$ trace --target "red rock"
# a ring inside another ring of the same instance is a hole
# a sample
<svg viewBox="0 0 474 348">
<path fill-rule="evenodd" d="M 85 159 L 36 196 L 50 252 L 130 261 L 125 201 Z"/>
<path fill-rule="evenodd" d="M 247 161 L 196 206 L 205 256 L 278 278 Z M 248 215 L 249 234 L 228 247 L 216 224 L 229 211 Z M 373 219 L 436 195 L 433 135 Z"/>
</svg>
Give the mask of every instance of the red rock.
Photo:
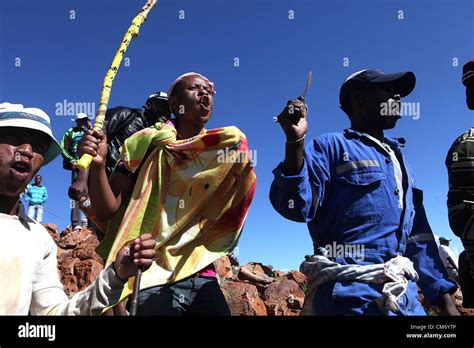
<svg viewBox="0 0 474 348">
<path fill-rule="evenodd" d="M 263 269 L 257 269 L 257 273 L 252 271 L 252 267 L 248 267 L 248 265 L 245 266 L 240 268 L 239 274 L 238 275 L 239 279 L 243 280 L 247 280 L 251 282 L 259 283 L 268 284 L 274 281 L 274 279 L 266 275 L 263 271 Z"/>
<path fill-rule="evenodd" d="M 43 224 L 43 228 L 44 226 L 48 232 L 51 236 L 55 242 L 58 242 L 59 238 L 59 232 L 58 227 L 54 224 Z"/>
<path fill-rule="evenodd" d="M 66 256 L 69 257 L 74 258 L 73 255 L 73 249 L 67 249 L 57 248 L 57 252 L 58 266 L 61 261 L 62 258 L 63 260 Z"/>
<path fill-rule="evenodd" d="M 97 254 L 96 254 L 95 250 L 99 243 L 98 238 L 94 235 L 90 235 L 84 240 L 79 243 L 74 250 L 73 255 L 73 256 L 82 260 L 90 259 L 94 259 Z"/>
<path fill-rule="evenodd" d="M 307 276 L 304 274 L 298 271 L 290 271 L 290 272 L 286 274 L 286 278 L 290 280 L 294 280 L 300 287 L 306 284 L 307 284 Z"/>
<path fill-rule="evenodd" d="M 74 274 L 76 277 L 79 290 L 83 290 L 88 286 L 96 279 L 103 268 L 101 264 L 93 260 L 90 259 L 82 261 L 76 262 L 74 266 Z"/>
<path fill-rule="evenodd" d="M 229 305 L 232 315 L 254 316 L 256 315 L 260 316 L 267 315 L 265 304 L 260 298 L 256 287 L 252 284 L 241 282 L 228 282 L 222 289 L 227 302 Z"/>
<path fill-rule="evenodd" d="M 459 288 L 458 288 L 456 292 L 452 295 L 453 301 L 462 316 L 473 316 L 474 314 L 474 308 L 464 308 L 462 305 L 462 294 Z"/>
<path fill-rule="evenodd" d="M 79 230 L 71 230 L 71 228 L 66 228 L 62 233 L 59 240 L 58 245 L 59 247 L 67 249 L 72 248 L 74 248 L 84 240 L 88 238 L 91 235 L 93 235 L 93 232 L 86 228 L 84 228 L 78 231 Z"/>
<path fill-rule="evenodd" d="M 74 231 L 69 227 L 64 230 L 61 235 L 58 244 L 57 254 L 58 264 L 58 272 L 65 291 L 70 296 L 85 288 L 96 279 L 103 267 L 103 260 L 95 253 L 95 249 L 99 242 L 93 232 L 87 229 L 83 229 L 79 231 Z M 52 225 L 50 228 L 53 229 Z"/>
<path fill-rule="evenodd" d="M 74 274 L 74 267 L 77 260 L 64 252 L 58 260 L 58 269 L 61 283 L 63 284 L 63 288 L 67 295 L 71 296 L 79 290 L 76 277 Z"/>
<path fill-rule="evenodd" d="M 303 307 L 304 299 L 304 293 L 297 283 L 293 280 L 288 280 L 279 280 L 269 285 L 265 291 L 263 298 L 268 311 L 276 315 L 298 315 Z"/>
<path fill-rule="evenodd" d="M 269 277 L 274 277 L 274 273 L 272 269 L 274 267 L 270 266 L 266 266 L 260 263 L 251 262 L 240 268 L 245 268 L 251 272 L 257 274 L 259 274 L 258 273 L 267 275 Z"/>
<path fill-rule="evenodd" d="M 221 258 L 214 262 L 214 265 L 218 274 L 221 280 L 222 279 L 235 279 L 236 277 L 232 269 L 232 266 L 229 257 L 226 256 Z"/>
<path fill-rule="evenodd" d="M 285 277 L 285 272 L 279 271 L 275 271 L 274 273 L 274 277 L 277 278 Z"/>
</svg>

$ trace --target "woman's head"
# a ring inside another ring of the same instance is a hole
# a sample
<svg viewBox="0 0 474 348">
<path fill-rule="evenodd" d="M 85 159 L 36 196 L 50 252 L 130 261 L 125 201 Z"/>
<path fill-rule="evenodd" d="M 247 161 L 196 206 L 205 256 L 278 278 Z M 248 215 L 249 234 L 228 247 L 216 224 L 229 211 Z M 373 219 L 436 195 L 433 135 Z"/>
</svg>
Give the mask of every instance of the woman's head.
<svg viewBox="0 0 474 348">
<path fill-rule="evenodd" d="M 198 73 L 187 73 L 177 78 L 170 87 L 168 94 L 170 108 L 177 119 L 179 123 L 189 124 L 195 127 L 203 127 L 211 117 L 213 110 L 213 97 L 215 93 L 214 84 L 204 76 Z"/>
</svg>

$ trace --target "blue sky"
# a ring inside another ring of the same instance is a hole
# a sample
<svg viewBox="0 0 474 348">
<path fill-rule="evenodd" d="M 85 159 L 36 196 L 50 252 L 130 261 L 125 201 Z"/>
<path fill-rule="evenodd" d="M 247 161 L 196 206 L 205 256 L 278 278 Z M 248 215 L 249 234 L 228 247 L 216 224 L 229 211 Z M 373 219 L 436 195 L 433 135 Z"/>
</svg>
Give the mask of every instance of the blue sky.
<svg viewBox="0 0 474 348">
<path fill-rule="evenodd" d="M 348 126 L 348 119 L 338 107 L 338 95 L 341 84 L 348 75 L 363 68 L 378 68 L 386 72 L 412 70 L 417 76 L 416 89 L 403 101 L 420 103 L 420 119 L 405 117 L 387 135 L 407 138 L 405 154 L 414 169 L 418 186 L 424 190 L 425 208 L 435 234 L 454 237 L 453 246 L 461 250 L 461 244 L 449 229 L 446 204 L 447 178 L 444 162 L 447 151 L 453 140 L 473 124 L 474 113 L 467 111 L 461 78 L 462 64 L 473 58 L 474 38 L 474 2 L 470 0 L 419 0 L 415 1 L 353 0 L 252 0 L 229 1 L 217 0 L 161 0 L 141 29 L 139 38 L 132 41 L 126 55 L 130 60 L 129 66 L 121 66 L 114 84 L 109 107 L 120 105 L 140 107 L 151 92 L 165 90 L 178 75 L 188 71 L 198 71 L 209 77 L 216 84 L 215 111 L 207 128 L 236 125 L 246 133 L 251 148 L 257 151 L 258 188 L 238 249 L 240 262 L 259 261 L 281 269 L 297 269 L 305 254 L 311 253 L 312 247 L 306 225 L 285 220 L 274 211 L 268 199 L 273 169 L 284 156 L 284 134 L 272 119 L 290 99 L 300 94 L 309 70 L 313 70 L 314 82 L 306 98 L 309 105 L 309 138 L 331 131 L 339 131 Z M 57 139 L 72 125 L 73 115 L 58 112 L 57 103 L 98 103 L 102 80 L 123 35 L 144 1 L 82 0 L 41 1 L 12 0 L 0 2 L 0 100 L 43 108 L 51 117 Z M 55 223 L 62 229 L 69 224 L 69 201 L 66 194 L 71 174 L 62 169 L 62 160 L 58 160 L 40 170 L 51 197 L 46 204 L 45 221 Z"/>
</svg>

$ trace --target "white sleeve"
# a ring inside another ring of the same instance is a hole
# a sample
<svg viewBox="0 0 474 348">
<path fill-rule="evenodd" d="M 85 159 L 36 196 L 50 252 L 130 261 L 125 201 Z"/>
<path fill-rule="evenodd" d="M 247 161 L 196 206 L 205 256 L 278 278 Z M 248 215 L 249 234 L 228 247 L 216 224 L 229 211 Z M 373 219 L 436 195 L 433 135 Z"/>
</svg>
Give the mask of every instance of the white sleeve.
<svg viewBox="0 0 474 348">
<path fill-rule="evenodd" d="M 33 315 L 99 315 L 103 309 L 118 302 L 123 286 L 125 283 L 117 278 L 112 265 L 109 266 L 102 271 L 97 279 L 87 288 L 77 293 L 69 300 L 64 291 L 58 275 L 57 266 L 56 246 L 52 240 L 48 244 L 48 250 L 37 272 L 37 276 L 33 286 L 32 298 L 29 312 Z"/>
<path fill-rule="evenodd" d="M 439 253 L 440 257 L 442 260 L 445 265 L 447 263 L 447 259 L 450 255 L 449 254 L 446 250 L 444 245 L 440 245 L 439 249 Z"/>
</svg>

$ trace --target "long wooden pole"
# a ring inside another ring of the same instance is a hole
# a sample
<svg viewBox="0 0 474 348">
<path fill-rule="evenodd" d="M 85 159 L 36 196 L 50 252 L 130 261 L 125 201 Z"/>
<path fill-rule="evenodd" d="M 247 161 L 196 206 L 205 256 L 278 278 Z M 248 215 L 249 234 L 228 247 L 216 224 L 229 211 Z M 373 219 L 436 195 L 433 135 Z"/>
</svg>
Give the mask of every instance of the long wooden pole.
<svg viewBox="0 0 474 348">
<path fill-rule="evenodd" d="M 105 116 L 109 100 L 114 79 L 117 73 L 124 55 L 132 39 L 133 38 L 138 36 L 140 27 L 144 22 L 150 12 L 156 4 L 158 0 L 148 0 L 142 8 L 137 16 L 133 19 L 131 24 L 123 38 L 121 43 L 113 59 L 112 63 L 105 76 L 102 87 L 99 105 L 94 123 L 93 130 L 102 130 L 105 119 Z M 84 154 L 77 163 L 79 170 L 84 170 L 88 168 L 92 160 L 92 156 L 88 154 Z"/>
</svg>

